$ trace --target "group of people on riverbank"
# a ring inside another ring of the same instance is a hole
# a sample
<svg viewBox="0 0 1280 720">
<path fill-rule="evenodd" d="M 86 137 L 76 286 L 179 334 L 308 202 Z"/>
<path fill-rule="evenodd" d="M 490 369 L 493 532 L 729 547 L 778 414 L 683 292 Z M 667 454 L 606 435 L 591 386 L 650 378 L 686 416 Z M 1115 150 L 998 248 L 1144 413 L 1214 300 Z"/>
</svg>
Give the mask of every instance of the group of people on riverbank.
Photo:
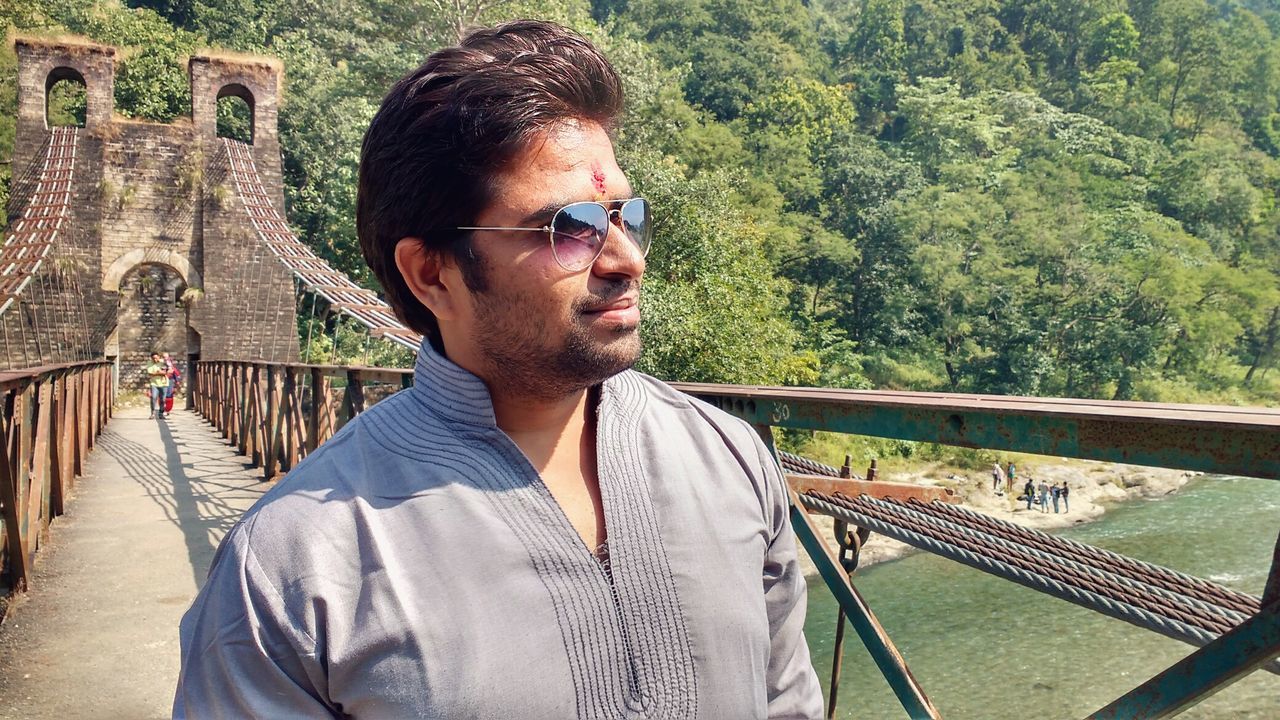
<svg viewBox="0 0 1280 720">
<path fill-rule="evenodd" d="M 1059 485 L 1049 484 L 1042 480 L 1038 484 L 1029 476 L 1023 489 L 1024 493 L 1020 500 L 1025 500 L 1027 510 L 1031 510 L 1034 503 L 1042 512 L 1047 513 L 1051 501 L 1054 513 L 1069 512 L 1069 490 L 1066 480 Z M 1013 462 L 1009 462 L 1006 469 L 997 461 L 992 468 L 993 491 L 1000 495 L 1002 485 L 1008 493 L 1012 493 L 1016 476 L 1016 467 Z"/>
<path fill-rule="evenodd" d="M 148 380 L 148 393 L 150 401 L 150 419 L 167 418 L 172 410 L 174 395 L 181 381 L 181 371 L 169 353 L 152 352 L 151 362 L 146 369 Z"/>
<path fill-rule="evenodd" d="M 1069 488 L 1066 481 L 1062 482 L 1060 486 L 1056 484 L 1049 484 L 1042 480 L 1037 485 L 1033 479 L 1028 478 L 1024 490 L 1024 495 L 1021 499 L 1026 500 L 1026 509 L 1031 510 L 1034 502 L 1043 513 L 1047 513 L 1051 501 L 1054 513 L 1065 512 L 1069 512 Z"/>
</svg>

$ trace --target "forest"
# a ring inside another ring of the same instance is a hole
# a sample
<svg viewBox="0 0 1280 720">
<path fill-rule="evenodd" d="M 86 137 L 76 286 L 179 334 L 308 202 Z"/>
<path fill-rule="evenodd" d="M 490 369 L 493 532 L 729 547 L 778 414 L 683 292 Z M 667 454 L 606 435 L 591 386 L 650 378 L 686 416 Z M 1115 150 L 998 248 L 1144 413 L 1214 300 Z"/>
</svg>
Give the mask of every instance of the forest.
<svg viewBox="0 0 1280 720">
<path fill-rule="evenodd" d="M 185 57 L 203 47 L 277 56 L 285 63 L 285 95 L 279 113 L 289 219 L 299 236 L 333 264 L 372 287 L 354 236 L 355 181 L 361 138 L 383 94 L 396 79 L 473 26 L 515 17 L 546 17 L 576 28 L 603 49 L 625 80 L 629 103 L 616 136 L 620 161 L 638 191 L 652 201 L 659 225 L 646 276 L 643 371 L 677 380 L 1267 405 L 1280 401 L 1280 275 L 1280 5 L 1273 0 L 130 0 L 3 0 L 0 22 L 12 34 L 74 34 L 123 47 L 114 90 L 118 114 L 165 123 L 191 112 Z M 7 198 L 16 101 L 12 45 L 0 52 L 0 200 Z M 50 113 L 76 114 L 74 88 L 51 99 Z M 233 136 L 245 119 L 229 104 L 221 125 Z"/>
</svg>

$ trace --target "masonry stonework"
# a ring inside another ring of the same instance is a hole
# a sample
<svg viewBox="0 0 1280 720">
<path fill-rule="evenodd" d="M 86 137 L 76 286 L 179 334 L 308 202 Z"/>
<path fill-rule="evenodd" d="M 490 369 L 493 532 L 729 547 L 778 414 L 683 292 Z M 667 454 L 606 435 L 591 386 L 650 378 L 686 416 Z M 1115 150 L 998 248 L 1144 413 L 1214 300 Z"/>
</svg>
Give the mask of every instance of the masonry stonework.
<svg viewBox="0 0 1280 720">
<path fill-rule="evenodd" d="M 113 105 L 115 49 L 86 42 L 19 37 L 14 44 L 18 59 L 18 102 L 13 185 L 7 221 L 16 220 L 40 175 L 40 162 L 51 133 L 46 121 L 46 92 L 61 79 L 85 83 L 86 126 L 78 133 L 70 230 L 60 233 L 49 258 L 17 304 L 0 317 L 0 344 L 9 368 L 104 355 L 120 360 L 122 387 L 143 385 L 135 367 L 158 343 L 175 356 L 256 358 L 285 361 L 298 359 L 294 287 L 291 274 L 260 242 L 234 189 L 226 180 L 226 151 L 216 133 L 217 100 L 228 95 L 243 98 L 253 114 L 252 157 L 274 205 L 284 208 L 277 117 L 282 66 L 275 60 L 208 53 L 191 57 L 192 115 L 165 125 L 115 117 Z M 149 296 L 142 286 L 192 290 L 181 304 L 173 294 Z"/>
</svg>

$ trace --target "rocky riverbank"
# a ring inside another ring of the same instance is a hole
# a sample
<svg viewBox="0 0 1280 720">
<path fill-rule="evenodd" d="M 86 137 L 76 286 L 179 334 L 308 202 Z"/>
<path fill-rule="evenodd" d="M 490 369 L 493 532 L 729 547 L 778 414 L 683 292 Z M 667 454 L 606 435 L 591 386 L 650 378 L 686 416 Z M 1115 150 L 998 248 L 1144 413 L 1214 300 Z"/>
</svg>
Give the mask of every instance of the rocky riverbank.
<svg viewBox="0 0 1280 720">
<path fill-rule="evenodd" d="M 919 468 L 909 471 L 883 471 L 878 479 L 899 482 L 952 488 L 964 506 L 978 512 L 1040 530 L 1048 530 L 1096 520 L 1112 505 L 1126 500 L 1159 497 L 1174 492 L 1196 475 L 1185 471 L 1129 465 L 1058 459 L 1019 463 L 1014 492 L 993 491 L 990 470 L 962 471 L 939 466 Z M 1036 506 L 1027 511 L 1025 501 L 1017 500 L 1028 477 L 1059 486 L 1065 481 L 1070 489 L 1070 509 L 1054 514 L 1051 501 L 1047 513 Z M 859 569 L 897 558 L 915 550 L 909 546 L 878 534 L 873 534 L 861 554 Z M 832 518 L 815 514 L 815 519 L 829 544 L 833 545 Z M 807 575 L 816 573 L 816 568 L 803 550 L 800 554 Z"/>
</svg>

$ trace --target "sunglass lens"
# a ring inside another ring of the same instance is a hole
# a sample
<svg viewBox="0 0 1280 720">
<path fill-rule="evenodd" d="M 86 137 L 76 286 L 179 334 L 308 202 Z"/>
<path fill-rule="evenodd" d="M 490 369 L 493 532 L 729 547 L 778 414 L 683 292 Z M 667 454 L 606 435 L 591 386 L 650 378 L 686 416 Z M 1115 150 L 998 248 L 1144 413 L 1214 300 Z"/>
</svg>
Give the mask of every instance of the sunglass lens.
<svg viewBox="0 0 1280 720">
<path fill-rule="evenodd" d="M 596 203 L 586 202 L 572 204 L 561 208 L 554 217 L 551 225 L 554 253 L 558 263 L 568 271 L 580 271 L 591 265 L 602 251 L 608 227 L 608 214 L 604 207 Z"/>
<path fill-rule="evenodd" d="M 638 247 L 643 254 L 647 254 L 651 243 L 653 226 L 651 216 L 651 210 L 647 201 L 642 198 L 634 198 L 623 204 L 620 210 L 621 223 L 626 233 Z"/>
</svg>

